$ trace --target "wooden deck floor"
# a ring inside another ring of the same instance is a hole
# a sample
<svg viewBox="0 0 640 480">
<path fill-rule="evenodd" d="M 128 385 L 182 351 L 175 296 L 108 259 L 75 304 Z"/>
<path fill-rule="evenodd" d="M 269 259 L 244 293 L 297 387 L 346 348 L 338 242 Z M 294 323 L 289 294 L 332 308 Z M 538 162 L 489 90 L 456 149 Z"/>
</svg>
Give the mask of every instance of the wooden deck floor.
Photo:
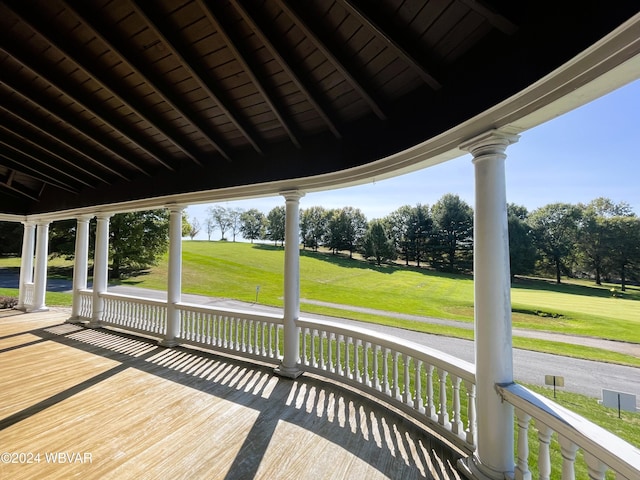
<svg viewBox="0 0 640 480">
<path fill-rule="evenodd" d="M 0 313 L 0 479 L 64 478 L 101 479 L 243 479 L 398 478 L 460 478 L 454 467 L 457 453 L 420 431 L 405 419 L 341 387 L 307 376 L 292 381 L 272 374 L 272 369 L 186 348 L 165 349 L 152 341 L 107 330 L 92 330 L 64 323 L 69 311 L 54 311 L 32 314 L 5 311 Z"/>
</svg>

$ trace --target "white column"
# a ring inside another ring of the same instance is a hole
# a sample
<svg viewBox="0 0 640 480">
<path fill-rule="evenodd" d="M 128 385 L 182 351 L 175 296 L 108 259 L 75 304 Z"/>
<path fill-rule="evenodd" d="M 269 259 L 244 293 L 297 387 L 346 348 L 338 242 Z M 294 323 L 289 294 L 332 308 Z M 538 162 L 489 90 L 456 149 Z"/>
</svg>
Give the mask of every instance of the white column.
<svg viewBox="0 0 640 480">
<path fill-rule="evenodd" d="M 509 252 L 505 171 L 505 147 L 517 141 L 518 137 L 497 131 L 490 131 L 463 144 L 460 148 L 472 152 L 475 169 L 474 253 L 475 337 L 475 353 L 477 392 L 477 452 L 467 463 L 477 478 L 503 479 L 514 471 L 514 408 L 502 400 L 495 390 L 495 384 L 508 384 L 513 382 L 512 338 Z"/>
<path fill-rule="evenodd" d="M 285 237 L 284 293 L 284 354 L 280 366 L 276 368 L 276 373 L 286 377 L 295 378 L 303 372 L 299 367 L 299 328 L 296 324 L 299 317 L 300 294 L 299 251 L 299 200 L 305 195 L 297 191 L 282 192 L 286 202 Z"/>
<path fill-rule="evenodd" d="M 43 311 L 48 310 L 45 304 L 47 277 L 48 251 L 48 247 L 49 221 L 37 221 L 34 280 L 33 303 L 29 311 Z"/>
<path fill-rule="evenodd" d="M 26 310 L 27 306 L 25 305 L 26 289 L 25 283 L 33 283 L 33 269 L 34 257 L 35 235 L 35 224 L 29 221 L 23 222 L 24 227 L 22 248 L 21 257 L 21 263 L 19 285 L 19 295 L 18 304 L 16 308 L 20 310 Z"/>
<path fill-rule="evenodd" d="M 167 300 L 167 322 L 165 336 L 159 344 L 169 347 L 179 344 L 178 338 L 180 334 L 180 314 L 175 305 L 181 301 L 182 252 L 182 214 L 184 206 L 172 205 L 170 209 L 169 250 L 168 273 Z"/>
<path fill-rule="evenodd" d="M 111 215 L 104 214 L 97 215 L 96 237 L 95 244 L 93 276 L 93 306 L 92 317 L 88 327 L 95 328 L 99 327 L 103 316 L 104 304 L 101 294 L 107 291 L 108 281 L 108 259 L 109 237 L 109 220 Z"/>
<path fill-rule="evenodd" d="M 89 240 L 89 222 L 93 215 L 85 215 L 77 218 L 76 236 L 75 243 L 73 278 L 73 288 L 72 311 L 69 321 L 79 320 L 80 315 L 80 306 L 81 298 L 78 292 L 87 288 Z"/>
</svg>

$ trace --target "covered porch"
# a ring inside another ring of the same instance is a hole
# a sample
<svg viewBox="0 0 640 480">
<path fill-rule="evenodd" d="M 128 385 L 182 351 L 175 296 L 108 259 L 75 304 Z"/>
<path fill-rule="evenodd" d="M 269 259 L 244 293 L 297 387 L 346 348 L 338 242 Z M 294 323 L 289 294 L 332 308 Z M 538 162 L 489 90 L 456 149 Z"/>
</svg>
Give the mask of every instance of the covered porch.
<svg viewBox="0 0 640 480">
<path fill-rule="evenodd" d="M 1 96 L 0 169 L 0 220 L 24 224 L 19 309 L 0 318 L 1 438 L 7 440 L 0 476 L 11 478 L 41 476 L 236 478 L 311 477 L 531 479 L 534 468 L 541 478 L 575 479 L 576 464 L 584 462 L 591 479 L 604 479 L 607 470 L 626 480 L 640 478 L 640 451 L 605 431 L 513 382 L 505 162 L 508 148 L 527 130 L 640 77 L 640 16 L 636 2 L 546 5 L 542 2 L 441 1 L 314 1 L 148 2 L 14 1 L 0 3 Z M 315 321 L 299 316 L 299 201 L 305 193 L 370 182 L 432 166 L 470 152 L 477 183 L 474 210 L 475 360 L 473 364 L 415 343 L 334 322 Z M 286 207 L 284 307 L 280 315 L 190 305 L 181 300 L 181 217 L 185 205 L 280 195 Z M 166 302 L 108 292 L 109 220 L 115 213 L 155 208 L 170 209 L 170 242 Z M 49 224 L 61 219 L 77 219 L 72 311 L 56 312 L 46 305 Z M 89 220 L 97 218 L 93 263 L 93 286 L 88 289 Z"/>
</svg>

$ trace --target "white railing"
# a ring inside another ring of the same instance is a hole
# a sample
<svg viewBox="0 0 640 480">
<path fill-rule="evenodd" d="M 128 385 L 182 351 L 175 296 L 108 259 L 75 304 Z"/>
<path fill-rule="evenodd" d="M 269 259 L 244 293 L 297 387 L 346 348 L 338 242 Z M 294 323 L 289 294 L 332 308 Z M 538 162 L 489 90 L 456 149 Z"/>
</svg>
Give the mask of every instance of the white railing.
<svg viewBox="0 0 640 480">
<path fill-rule="evenodd" d="M 362 328 L 345 326 L 339 323 L 301 318 L 297 323 L 300 328 L 300 363 L 303 370 L 350 385 L 407 413 L 468 452 L 474 451 L 477 443 L 475 365 L 425 346 Z M 602 480 L 607 470 L 616 471 L 616 478 L 622 480 L 640 479 L 640 451 L 609 432 L 551 401 L 516 384 L 496 387 L 503 399 L 515 407 L 518 435 L 515 479 L 520 480 L 530 479 L 529 457 L 536 458 L 540 479 L 550 479 L 551 471 L 560 472 L 563 480 L 574 480 L 576 454 L 581 449 L 591 479 Z M 220 309 L 178 302 L 176 306 L 180 317 L 179 342 L 274 364 L 280 360 L 283 349 L 283 316 L 232 309 Z M 104 292 L 104 315 L 101 323 L 162 338 L 166 334 L 167 302 Z M 91 319 L 93 299 L 91 289 L 77 292 L 82 296 L 80 318 Z M 535 423 L 539 445 L 537 452 L 529 452 L 528 433 L 531 420 Z M 561 453 L 560 463 L 553 465 L 550 447 L 554 431 L 557 435 Z"/>
<path fill-rule="evenodd" d="M 163 301 L 109 293 L 104 293 L 99 296 L 103 299 L 103 312 L 101 324 L 114 326 L 125 329 L 157 336 L 163 336 L 166 330 L 167 302 Z"/>
<path fill-rule="evenodd" d="M 475 365 L 419 344 L 358 327 L 347 327 L 338 323 L 314 320 L 300 319 L 297 324 L 301 327 L 301 363 L 304 369 L 351 385 L 400 409 L 444 435 L 451 441 L 468 451 L 475 450 L 476 440 Z"/>
<path fill-rule="evenodd" d="M 216 349 L 247 357 L 277 362 L 280 358 L 283 323 L 282 316 L 234 309 L 215 309 L 198 305 L 179 302 L 176 306 L 180 314 L 180 342 L 188 344 Z"/>
<path fill-rule="evenodd" d="M 79 297 L 79 303 L 80 301 L 78 316 L 80 319 L 91 320 L 92 315 L 93 311 L 93 291 L 88 289 L 84 289 L 76 292 Z"/>
<path fill-rule="evenodd" d="M 606 472 L 610 470 L 616 473 L 616 480 L 634 480 L 640 478 L 640 450 L 606 430 L 590 422 L 582 417 L 516 383 L 497 387 L 499 393 L 505 401 L 514 406 L 518 430 L 517 439 L 517 451 L 515 480 L 531 479 L 528 461 L 530 452 L 528 431 L 532 419 L 537 431 L 538 451 L 532 453 L 537 455 L 537 467 L 540 479 L 547 479 L 551 477 L 553 467 L 550 453 L 551 449 L 552 435 L 555 431 L 561 454 L 561 465 L 554 466 L 560 471 L 562 480 L 572 480 L 576 478 L 575 471 L 577 453 L 581 450 L 588 472 L 589 478 L 595 480 L 604 480 Z"/>
</svg>

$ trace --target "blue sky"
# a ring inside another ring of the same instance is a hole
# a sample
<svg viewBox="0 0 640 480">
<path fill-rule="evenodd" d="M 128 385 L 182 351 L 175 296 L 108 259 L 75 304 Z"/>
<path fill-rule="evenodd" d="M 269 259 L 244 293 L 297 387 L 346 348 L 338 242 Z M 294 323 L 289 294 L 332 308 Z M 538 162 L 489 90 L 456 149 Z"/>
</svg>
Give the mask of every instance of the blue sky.
<svg viewBox="0 0 640 480">
<path fill-rule="evenodd" d="M 506 173 L 507 177 L 507 201 L 527 207 L 530 211 L 553 202 L 586 203 L 598 197 L 607 197 L 616 202 L 627 202 L 640 216 L 640 79 L 590 103 L 521 134 L 520 141 L 507 149 Z M 473 167 L 470 154 L 451 161 L 413 173 L 369 184 L 323 192 L 310 193 L 301 199 L 301 208 L 319 205 L 329 209 L 350 206 L 361 209 L 369 220 L 383 217 L 402 205 L 433 204 L 446 193 L 455 193 L 472 206 L 474 202 L 474 186 Z M 266 213 L 276 206 L 284 205 L 284 198 L 277 197 L 218 203 L 228 208 L 236 207 L 244 209 L 256 208 Z M 203 226 L 209 205 L 192 205 L 186 210 L 190 218 L 196 217 Z M 195 238 L 206 239 L 206 230 Z M 220 238 L 217 231 L 211 239 Z"/>
</svg>

